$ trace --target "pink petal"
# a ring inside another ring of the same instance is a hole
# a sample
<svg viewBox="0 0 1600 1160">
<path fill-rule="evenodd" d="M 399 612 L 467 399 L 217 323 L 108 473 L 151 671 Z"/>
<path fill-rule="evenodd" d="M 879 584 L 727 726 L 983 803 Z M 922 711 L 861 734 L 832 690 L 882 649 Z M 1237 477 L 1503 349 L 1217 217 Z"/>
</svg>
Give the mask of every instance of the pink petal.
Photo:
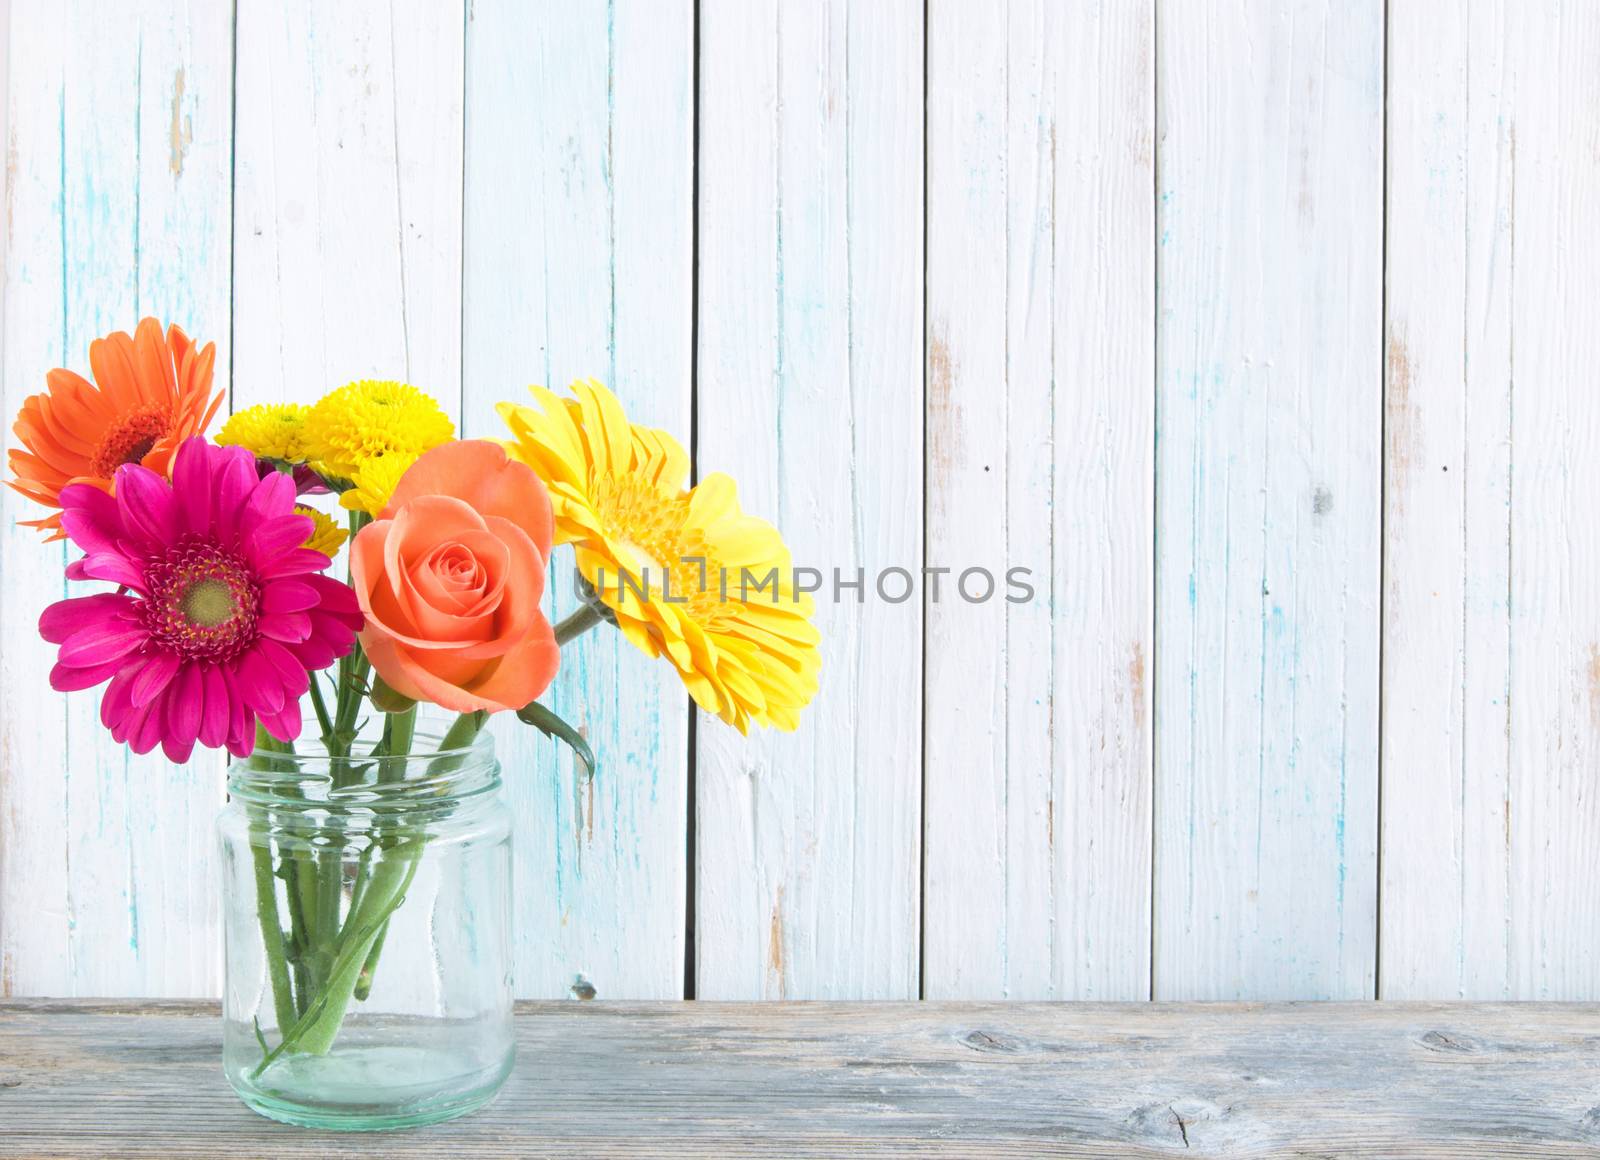
<svg viewBox="0 0 1600 1160">
<path fill-rule="evenodd" d="M 330 557 L 310 549 L 298 548 L 281 554 L 270 560 L 257 564 L 258 580 L 268 580 L 311 573 L 319 573 L 327 569 L 331 563 Z"/>
<path fill-rule="evenodd" d="M 67 599 L 49 605 L 40 616 L 39 631 L 42 638 L 50 643 L 61 644 L 74 633 L 93 626 L 107 625 L 130 620 L 136 615 L 135 602 L 131 597 L 113 592 Z"/>
<path fill-rule="evenodd" d="M 267 583 L 262 590 L 261 611 L 268 613 L 286 613 L 302 611 L 318 606 L 320 600 L 318 590 L 307 583 L 286 579 Z"/>
<path fill-rule="evenodd" d="M 173 468 L 173 491 L 179 498 L 179 520 L 187 531 L 194 533 L 208 532 L 211 526 L 213 491 L 210 462 L 206 451 L 207 445 L 203 439 L 191 438 L 181 445 L 176 455 Z"/>
<path fill-rule="evenodd" d="M 124 532 L 128 537 L 155 545 L 167 545 L 175 538 L 175 507 L 170 486 L 155 472 L 138 464 L 125 464 L 118 468 L 115 478 L 115 497 Z"/>
<path fill-rule="evenodd" d="M 157 698 L 167 686 L 179 668 L 179 660 L 173 653 L 159 652 L 149 656 L 145 664 L 134 677 L 131 693 L 133 707 L 143 708 Z"/>
<path fill-rule="evenodd" d="M 247 539 L 253 531 L 262 524 L 278 518 L 292 515 L 296 488 L 291 477 L 274 471 L 262 477 L 241 510 L 239 521 L 239 534 Z"/>
<path fill-rule="evenodd" d="M 199 664 L 191 661 L 182 665 L 170 684 L 164 699 L 165 709 L 166 740 L 185 747 L 185 758 L 176 760 L 186 760 L 187 754 L 198 734 L 203 704 L 203 680 Z"/>
<path fill-rule="evenodd" d="M 245 703 L 259 712 L 263 711 L 274 712 L 281 708 L 284 700 L 284 692 L 281 679 L 272 665 L 256 652 L 252 651 L 243 655 L 236 663 L 234 671 L 234 689 Z"/>
<path fill-rule="evenodd" d="M 51 689 L 58 692 L 70 692 L 91 688 L 114 676 L 124 666 L 123 658 L 117 657 L 107 662 L 78 668 L 58 662 L 51 670 L 48 678 Z"/>
<path fill-rule="evenodd" d="M 281 741 L 292 741 L 299 737 L 302 727 L 300 708 L 298 700 L 287 700 L 281 710 L 276 713 L 260 715 L 260 721 L 269 734 Z"/>
<path fill-rule="evenodd" d="M 310 618 L 304 612 L 265 614 L 258 619 L 258 629 L 265 636 L 289 643 L 297 643 L 309 637 L 312 628 Z"/>
<path fill-rule="evenodd" d="M 229 543 L 237 536 L 239 519 L 243 506 L 250 496 L 258 479 L 251 456 L 241 448 L 228 448 L 227 451 L 238 451 L 243 454 L 224 456 L 219 470 L 213 459 L 213 480 L 216 500 L 213 509 L 213 527 L 219 538 Z"/>
<path fill-rule="evenodd" d="M 214 748 L 223 744 L 227 737 L 230 717 L 231 693 L 221 669 L 216 667 L 207 667 L 204 672 L 204 701 L 198 736 L 199 741 L 204 745 Z"/>
<path fill-rule="evenodd" d="M 100 717 L 103 726 L 112 732 L 114 738 L 120 742 L 125 739 L 125 734 L 119 736 L 119 726 L 131 710 L 131 687 L 133 675 L 137 672 L 137 666 L 126 666 L 115 675 L 107 686 L 101 702 Z"/>
<path fill-rule="evenodd" d="M 328 667 L 340 656 L 344 655 L 350 651 L 350 644 L 345 645 L 343 652 L 337 652 L 325 637 L 314 632 L 306 640 L 293 645 L 293 651 L 299 663 L 308 671 L 319 671 Z"/>
<path fill-rule="evenodd" d="M 257 642 L 256 650 L 277 672 L 282 681 L 286 694 L 297 699 L 306 693 L 309 686 L 310 677 L 306 670 L 289 650 L 275 640 L 265 638 Z"/>
<path fill-rule="evenodd" d="M 310 517 L 291 514 L 270 519 L 260 523 L 244 537 L 242 544 L 243 550 L 255 565 L 265 564 L 277 556 L 298 547 L 312 532 L 315 526 Z"/>
<path fill-rule="evenodd" d="M 320 610 L 326 613 L 353 618 L 354 627 L 359 627 L 362 621 L 359 602 L 353 589 L 346 584 L 326 575 L 305 576 L 304 582 L 315 588 L 319 596 Z"/>
<path fill-rule="evenodd" d="M 92 579 L 109 581 L 141 591 L 145 590 L 144 571 L 125 555 L 112 553 L 94 553 L 68 566 L 66 573 L 69 579 L 82 580 Z"/>
<path fill-rule="evenodd" d="M 61 663 L 77 667 L 108 662 L 126 656 L 143 645 L 148 638 L 148 632 L 142 624 L 118 619 L 80 629 L 65 641 L 59 650 L 58 659 Z"/>
<path fill-rule="evenodd" d="M 61 492 L 77 491 L 80 501 L 63 509 L 61 518 L 62 526 L 75 545 L 87 553 L 121 553 L 122 527 L 115 500 L 100 489 L 84 485 L 72 485 Z"/>
<path fill-rule="evenodd" d="M 143 715 L 131 735 L 128 743 L 135 753 L 144 754 L 152 751 L 161 739 L 161 731 L 163 700 L 158 698 L 143 707 Z"/>
</svg>

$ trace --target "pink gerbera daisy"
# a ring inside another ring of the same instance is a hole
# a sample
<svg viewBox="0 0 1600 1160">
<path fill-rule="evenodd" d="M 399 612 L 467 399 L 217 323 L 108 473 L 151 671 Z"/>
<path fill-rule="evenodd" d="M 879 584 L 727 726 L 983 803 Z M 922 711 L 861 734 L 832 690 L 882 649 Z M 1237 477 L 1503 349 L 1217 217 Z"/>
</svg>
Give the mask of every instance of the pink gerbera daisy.
<svg viewBox="0 0 1600 1160">
<path fill-rule="evenodd" d="M 67 578 L 111 581 L 120 591 L 64 600 L 46 608 L 39 623 L 42 637 L 61 646 L 49 682 L 58 692 L 89 688 L 108 680 L 100 717 L 115 739 L 142 755 L 159 743 L 172 761 L 186 762 L 196 741 L 243 757 L 253 752 L 257 720 L 275 738 L 292 741 L 302 730 L 299 702 L 315 672 L 349 652 L 363 616 L 349 587 L 321 573 L 332 563 L 327 555 L 302 547 L 313 526 L 311 519 L 293 512 L 296 488 L 290 476 L 275 473 L 260 479 L 250 452 L 190 438 L 177 451 L 170 486 L 158 473 L 133 463 L 117 468 L 114 496 L 92 485 L 74 484 L 61 489 L 61 527 L 86 556 L 68 566 Z"/>
</svg>

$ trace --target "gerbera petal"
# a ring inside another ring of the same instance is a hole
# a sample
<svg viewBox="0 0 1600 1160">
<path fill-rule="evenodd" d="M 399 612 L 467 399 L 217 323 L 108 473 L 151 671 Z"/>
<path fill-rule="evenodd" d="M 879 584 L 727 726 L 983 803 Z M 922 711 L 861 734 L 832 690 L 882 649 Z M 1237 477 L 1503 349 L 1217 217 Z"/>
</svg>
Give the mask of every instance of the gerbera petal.
<svg viewBox="0 0 1600 1160">
<path fill-rule="evenodd" d="M 259 522 L 243 534 L 242 548 L 253 564 L 262 565 L 279 555 L 299 547 L 314 529 L 314 523 L 309 517 L 292 514 L 293 489 L 286 476 L 277 476 L 288 489 L 287 514 Z"/>
<path fill-rule="evenodd" d="M 129 557 L 116 553 L 93 553 L 69 565 L 65 573 L 69 579 L 80 580 L 94 579 L 107 581 L 142 591 L 145 586 L 144 573 Z"/>
<path fill-rule="evenodd" d="M 299 700 L 287 700 L 278 712 L 260 714 L 259 719 L 269 734 L 281 741 L 291 741 L 297 739 L 301 733 L 302 723 Z"/>
<path fill-rule="evenodd" d="M 105 663 L 124 657 L 144 644 L 150 635 L 144 625 L 118 618 L 101 622 L 78 630 L 62 643 L 58 656 L 60 663 L 76 666 Z"/>
<path fill-rule="evenodd" d="M 309 686 L 310 677 L 306 667 L 300 664 L 292 653 L 283 645 L 272 639 L 263 639 L 257 643 L 256 652 L 276 670 L 287 696 L 296 699 L 305 694 Z"/>
<path fill-rule="evenodd" d="M 175 653 L 159 652 L 151 655 L 134 679 L 131 691 L 132 704 L 140 709 L 149 704 L 161 694 L 178 670 L 179 661 Z"/>
<path fill-rule="evenodd" d="M 184 747 L 185 757 L 177 760 L 187 760 L 187 750 L 191 748 L 199 732 L 203 706 L 203 678 L 199 663 L 189 662 L 182 665 L 171 682 L 165 696 L 165 716 L 166 740 Z"/>
<path fill-rule="evenodd" d="M 200 440 L 189 440 L 180 446 L 174 459 L 173 476 L 173 490 L 181 498 L 179 518 L 186 531 L 197 534 L 205 532 L 211 527 L 213 494 L 212 480 L 204 442 Z"/>
<path fill-rule="evenodd" d="M 306 583 L 290 579 L 281 579 L 267 584 L 262 588 L 260 609 L 266 613 L 285 613 L 302 611 L 317 606 L 320 601 L 319 590 Z"/>
<path fill-rule="evenodd" d="M 82 667 L 72 666 L 58 662 L 51 670 L 49 676 L 50 687 L 56 692 L 70 692 L 90 688 L 112 678 L 124 666 L 124 659 L 120 656 L 111 660 Z"/>
<path fill-rule="evenodd" d="M 42 612 L 39 621 L 39 632 L 43 639 L 54 644 L 61 644 L 74 633 L 95 626 L 108 625 L 127 620 L 135 615 L 136 607 L 134 600 L 125 594 L 103 593 L 89 596 L 71 598 L 53 603 Z"/>
<path fill-rule="evenodd" d="M 266 637 L 289 643 L 296 643 L 305 639 L 311 634 L 311 621 L 305 613 L 294 612 L 262 615 L 258 621 L 259 630 Z"/>
<path fill-rule="evenodd" d="M 321 553 L 308 549 L 298 548 L 278 555 L 268 562 L 258 565 L 257 574 L 260 579 L 269 580 L 324 571 L 330 564 L 329 558 Z"/>
<path fill-rule="evenodd" d="M 249 706 L 258 712 L 279 710 L 284 702 L 284 692 L 282 680 L 272 665 L 256 652 L 252 651 L 243 655 L 236 663 L 233 673 L 234 677 L 233 686 L 236 693 Z"/>
<path fill-rule="evenodd" d="M 214 748 L 223 744 L 227 737 L 230 714 L 231 694 L 226 680 L 220 667 L 206 666 L 203 673 L 203 703 L 198 733 L 198 738 L 201 744 Z"/>
<path fill-rule="evenodd" d="M 115 479 L 115 498 L 124 531 L 129 537 L 155 544 L 168 544 L 175 535 L 175 511 L 171 487 L 155 472 L 136 464 L 126 464 L 118 469 Z"/>
</svg>

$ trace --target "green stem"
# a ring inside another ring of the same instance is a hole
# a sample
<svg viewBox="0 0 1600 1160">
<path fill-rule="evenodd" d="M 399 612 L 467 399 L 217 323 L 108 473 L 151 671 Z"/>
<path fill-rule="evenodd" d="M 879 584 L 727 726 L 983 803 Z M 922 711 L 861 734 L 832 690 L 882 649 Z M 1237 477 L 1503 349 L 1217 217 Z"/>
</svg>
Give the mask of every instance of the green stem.
<svg viewBox="0 0 1600 1160">
<path fill-rule="evenodd" d="M 271 842 L 267 821 L 259 807 L 251 807 L 250 840 L 253 860 L 257 910 L 272 991 L 277 1025 L 280 1031 L 292 1025 L 297 1014 L 285 951 L 285 941 L 278 910 L 276 882 L 273 872 Z"/>
<path fill-rule="evenodd" d="M 379 764 L 378 782 L 385 784 L 403 780 L 406 764 L 404 759 L 409 755 L 415 730 L 416 710 L 414 706 L 404 712 L 388 715 L 386 725 L 388 740 L 387 759 Z M 356 1000 L 365 1001 L 370 995 L 375 969 L 386 939 L 388 924 L 387 918 L 375 938 L 358 975 L 353 994 Z"/>
<path fill-rule="evenodd" d="M 343 1022 L 360 969 L 371 946 L 391 914 L 401 905 L 420 862 L 421 848 L 407 849 L 401 856 L 379 862 L 362 897 L 360 918 L 353 917 L 351 933 L 335 953 L 324 985 L 305 1013 L 284 1033 L 279 1045 L 262 1060 L 253 1073 L 256 1077 L 278 1057 L 290 1051 L 323 1056 L 330 1050 Z"/>
<path fill-rule="evenodd" d="M 558 623 L 554 630 L 555 640 L 558 647 L 563 646 L 591 628 L 603 622 L 605 618 L 603 608 L 596 603 L 585 603 Z"/>
</svg>

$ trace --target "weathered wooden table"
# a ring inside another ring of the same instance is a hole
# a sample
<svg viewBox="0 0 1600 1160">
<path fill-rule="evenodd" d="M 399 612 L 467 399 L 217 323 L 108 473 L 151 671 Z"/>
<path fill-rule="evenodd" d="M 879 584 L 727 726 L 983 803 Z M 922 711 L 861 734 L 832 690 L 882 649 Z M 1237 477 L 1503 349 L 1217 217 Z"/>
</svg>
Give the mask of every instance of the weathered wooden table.
<svg viewBox="0 0 1600 1160">
<path fill-rule="evenodd" d="M 212 1004 L 28 1000 L 0 1002 L 0 1156 L 617 1156 L 854 1156 L 876 1147 L 887 1154 L 982 1156 L 1600 1156 L 1600 1005 L 1538 1004 L 643 1004 L 537 1003 L 521 1005 L 519 1069 L 495 1102 L 472 1118 L 416 1131 L 361 1137 L 296 1130 L 253 1116 L 229 1092 L 219 1071 L 219 1024 Z"/>
</svg>

